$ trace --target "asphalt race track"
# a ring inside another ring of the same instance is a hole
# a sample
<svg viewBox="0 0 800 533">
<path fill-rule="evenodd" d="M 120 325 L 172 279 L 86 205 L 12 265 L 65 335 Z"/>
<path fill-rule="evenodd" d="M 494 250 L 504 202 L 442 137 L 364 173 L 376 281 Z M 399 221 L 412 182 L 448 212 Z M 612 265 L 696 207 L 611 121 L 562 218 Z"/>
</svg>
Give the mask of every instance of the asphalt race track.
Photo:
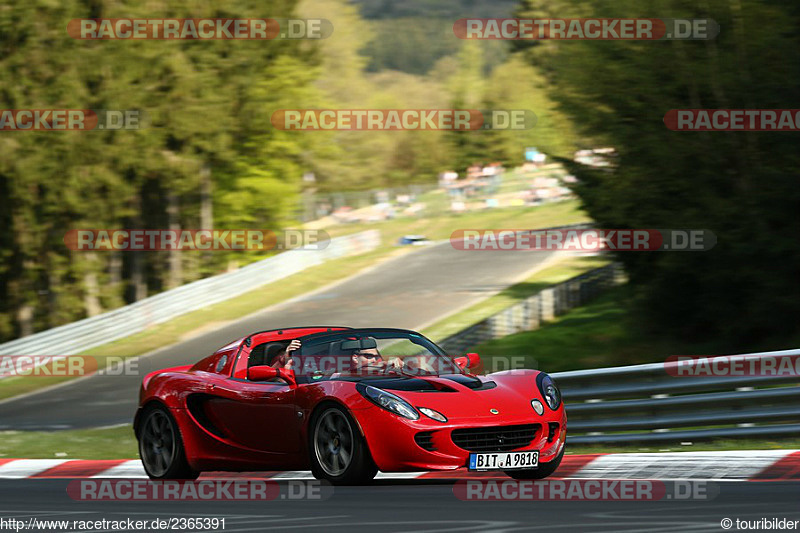
<svg viewBox="0 0 800 533">
<path fill-rule="evenodd" d="M 262 531 L 331 531 L 372 530 L 386 532 L 530 531 L 689 532 L 723 532 L 720 522 L 724 518 L 751 520 L 770 518 L 800 519 L 800 483 L 720 482 L 720 494 L 712 501 L 555 501 L 461 501 L 454 496 L 452 483 L 445 481 L 392 480 L 380 481 L 369 487 L 336 487 L 331 497 L 321 501 L 302 500 L 188 502 L 77 502 L 66 495 L 67 480 L 0 480 L 0 517 L 22 520 L 32 518 L 59 520 L 150 520 L 155 518 L 192 517 L 226 518 L 225 532 Z"/>
<path fill-rule="evenodd" d="M 400 475 L 393 479 L 379 479 L 367 487 L 327 487 L 324 499 L 293 499 L 280 497 L 270 501 L 75 501 L 66 492 L 70 479 L 0 479 L 0 516 L 4 520 L 104 520 L 111 521 L 195 518 L 225 518 L 225 532 L 291 531 L 472 532 L 560 531 L 639 532 L 720 532 L 722 520 L 800 519 L 800 482 L 712 481 L 718 490 L 711 499 L 663 499 L 656 501 L 464 501 L 455 496 L 453 479 L 413 479 Z M 551 255 L 547 253 L 481 252 L 466 253 L 454 250 L 447 244 L 421 249 L 384 263 L 351 280 L 268 309 L 148 356 L 140 362 L 140 372 L 193 362 L 231 340 L 257 330 L 307 324 L 367 326 L 386 325 L 416 329 L 517 281 Z M 140 376 L 97 375 L 56 389 L 0 404 L 0 429 L 49 429 L 111 425 L 130 422 L 136 403 Z M 292 480 L 275 478 L 282 495 L 288 492 Z M 86 529 L 71 527 L 49 531 L 98 531 L 97 527 Z M 0 530 L 14 530 L 4 523 Z"/>
<path fill-rule="evenodd" d="M 342 325 L 358 327 L 395 327 L 415 329 L 432 322 L 524 278 L 525 274 L 550 257 L 552 252 L 479 251 L 457 251 L 448 242 L 423 248 L 383 263 L 357 277 L 318 292 L 270 308 L 216 330 L 205 333 L 150 355 L 139 362 L 139 375 L 120 376 L 96 375 L 50 391 L 0 403 L 0 429 L 45 430 L 106 426 L 131 422 L 136 406 L 141 376 L 150 371 L 171 366 L 193 363 L 229 342 L 255 331 L 302 325 Z M 265 294 L 265 308 L 270 304 Z"/>
</svg>

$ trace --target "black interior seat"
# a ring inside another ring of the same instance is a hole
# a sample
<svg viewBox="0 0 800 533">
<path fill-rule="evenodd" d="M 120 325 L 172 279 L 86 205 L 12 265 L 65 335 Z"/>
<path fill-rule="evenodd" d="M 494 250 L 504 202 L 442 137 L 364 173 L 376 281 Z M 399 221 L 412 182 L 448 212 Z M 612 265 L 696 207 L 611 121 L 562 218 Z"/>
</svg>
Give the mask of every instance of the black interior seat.
<svg viewBox="0 0 800 533">
<path fill-rule="evenodd" d="M 248 368 L 254 366 L 259 366 L 264 364 L 265 356 L 265 351 L 267 346 L 267 342 L 262 344 L 258 345 L 251 350 L 248 361 Z"/>
<path fill-rule="evenodd" d="M 277 342 L 275 343 L 270 343 L 266 349 L 265 358 L 265 363 L 262 364 L 272 365 L 276 357 L 281 354 L 288 345 L 289 343 Z"/>
<path fill-rule="evenodd" d="M 248 367 L 272 364 L 275 357 L 282 352 L 289 343 L 287 342 L 269 342 L 267 343 L 263 343 L 253 348 L 249 356 L 248 363 Z"/>
</svg>

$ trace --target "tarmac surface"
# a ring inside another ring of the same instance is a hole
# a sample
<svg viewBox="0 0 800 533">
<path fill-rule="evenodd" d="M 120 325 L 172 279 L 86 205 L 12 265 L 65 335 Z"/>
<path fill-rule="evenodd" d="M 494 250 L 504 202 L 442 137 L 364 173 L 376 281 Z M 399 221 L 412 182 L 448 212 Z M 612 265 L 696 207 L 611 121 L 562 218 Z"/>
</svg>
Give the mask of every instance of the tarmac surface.
<svg viewBox="0 0 800 533">
<path fill-rule="evenodd" d="M 447 242 L 420 249 L 382 263 L 357 276 L 319 291 L 273 306 L 212 331 L 205 332 L 139 359 L 137 375 L 95 375 L 52 389 L 0 403 L 0 430 L 52 430 L 109 426 L 131 422 L 136 408 L 141 378 L 148 372 L 167 367 L 194 363 L 231 341 L 257 331 L 303 325 L 341 325 L 355 327 L 392 327 L 418 329 L 524 279 L 527 274 L 551 256 L 553 252 L 479 251 L 458 251 Z M 269 293 L 264 293 L 264 306 L 269 306 Z"/>
<path fill-rule="evenodd" d="M 0 518 L 23 520 L 146 520 L 191 517 L 225 518 L 225 532 L 264 531 L 333 531 L 374 530 L 384 532 L 582 531 L 619 532 L 724 532 L 720 524 L 725 517 L 733 521 L 732 532 L 737 530 L 735 520 L 785 519 L 800 520 L 800 483 L 721 482 L 718 496 L 709 500 L 614 501 L 463 501 L 454 496 L 453 482 L 437 480 L 380 480 L 370 487 L 333 487 L 333 493 L 324 500 L 220 501 L 191 502 L 119 501 L 94 502 L 76 501 L 68 496 L 66 490 L 69 480 L 0 480 Z M 283 495 L 289 481 L 279 482 Z M 68 527 L 67 531 L 81 531 Z"/>
</svg>

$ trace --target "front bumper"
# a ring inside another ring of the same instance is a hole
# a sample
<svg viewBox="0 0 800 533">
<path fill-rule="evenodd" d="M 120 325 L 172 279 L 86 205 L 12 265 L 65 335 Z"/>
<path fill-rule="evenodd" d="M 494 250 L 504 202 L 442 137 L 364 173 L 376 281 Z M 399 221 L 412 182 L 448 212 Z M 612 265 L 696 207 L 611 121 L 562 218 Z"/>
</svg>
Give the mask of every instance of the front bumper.
<svg viewBox="0 0 800 533">
<path fill-rule="evenodd" d="M 532 415 L 523 417 L 474 417 L 466 419 L 453 419 L 443 424 L 424 417 L 413 422 L 377 407 L 360 410 L 355 413 L 375 463 L 382 472 L 394 472 L 430 470 L 452 470 L 467 466 L 470 451 L 455 444 L 452 437 L 452 430 L 467 428 L 487 428 L 526 425 L 534 424 L 539 426 L 529 444 L 507 451 L 539 450 L 539 463 L 548 463 L 560 453 L 566 438 L 566 416 L 563 405 L 556 411 L 548 411 L 542 416 Z M 436 449 L 431 451 L 424 448 L 415 440 L 416 434 L 425 432 L 432 432 L 428 440 Z M 557 424 L 557 429 L 550 436 L 550 423 Z"/>
</svg>

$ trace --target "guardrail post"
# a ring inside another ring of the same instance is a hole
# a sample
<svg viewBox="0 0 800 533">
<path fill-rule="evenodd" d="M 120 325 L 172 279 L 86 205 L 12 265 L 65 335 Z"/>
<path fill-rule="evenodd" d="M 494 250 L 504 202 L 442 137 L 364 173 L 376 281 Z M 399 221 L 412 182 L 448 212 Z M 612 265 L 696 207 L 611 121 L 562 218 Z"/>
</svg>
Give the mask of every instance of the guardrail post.
<svg viewBox="0 0 800 533">
<path fill-rule="evenodd" d="M 555 317 L 555 291 L 551 288 L 541 291 L 541 319 L 544 321 L 552 321 Z"/>
<path fill-rule="evenodd" d="M 571 309 L 576 307 L 581 304 L 580 297 L 580 288 L 584 280 L 578 279 L 570 282 L 569 287 L 569 292 L 570 296 L 569 301 L 569 308 Z"/>
<path fill-rule="evenodd" d="M 513 319 L 513 333 L 516 333 L 525 329 L 526 321 L 526 310 L 525 301 L 517 304 L 512 307 Z"/>
<path fill-rule="evenodd" d="M 540 296 L 537 294 L 527 299 L 526 302 L 528 311 L 527 328 L 529 330 L 534 330 L 540 328 Z"/>
<path fill-rule="evenodd" d="M 546 289 L 483 320 L 439 342 L 443 347 L 451 353 L 459 352 L 486 341 L 522 331 L 538 330 L 543 321 L 550 321 L 560 314 L 585 303 L 603 289 L 614 284 L 615 277 L 621 269 L 614 263 L 580 275 Z"/>
</svg>

